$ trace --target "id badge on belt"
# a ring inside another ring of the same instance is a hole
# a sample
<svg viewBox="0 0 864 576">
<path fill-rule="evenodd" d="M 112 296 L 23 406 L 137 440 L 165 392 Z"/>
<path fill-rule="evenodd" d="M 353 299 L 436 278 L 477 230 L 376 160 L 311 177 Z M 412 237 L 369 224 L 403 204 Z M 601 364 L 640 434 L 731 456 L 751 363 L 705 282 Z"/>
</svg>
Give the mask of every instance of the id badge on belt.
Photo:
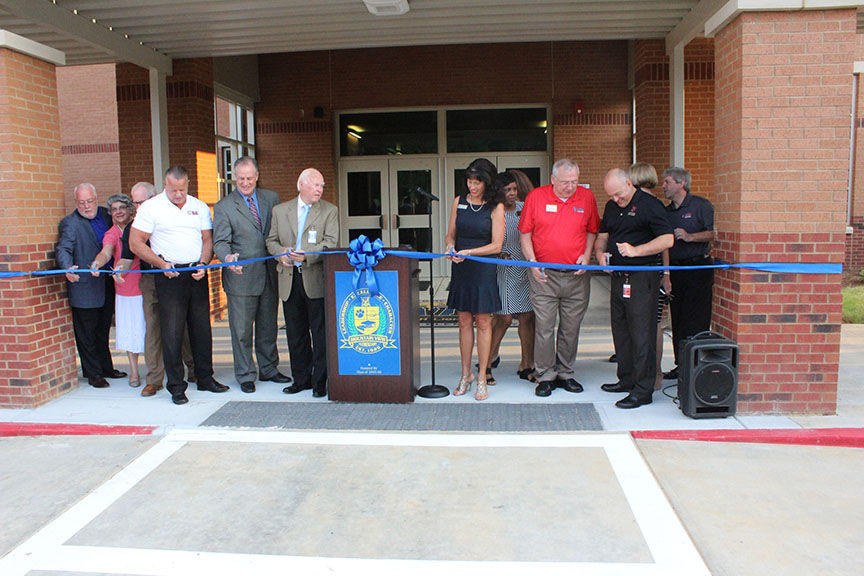
<svg viewBox="0 0 864 576">
<path fill-rule="evenodd" d="M 626 299 L 630 299 L 631 295 L 631 286 L 629 276 L 626 276 L 624 282 L 622 286 L 622 298 Z"/>
</svg>

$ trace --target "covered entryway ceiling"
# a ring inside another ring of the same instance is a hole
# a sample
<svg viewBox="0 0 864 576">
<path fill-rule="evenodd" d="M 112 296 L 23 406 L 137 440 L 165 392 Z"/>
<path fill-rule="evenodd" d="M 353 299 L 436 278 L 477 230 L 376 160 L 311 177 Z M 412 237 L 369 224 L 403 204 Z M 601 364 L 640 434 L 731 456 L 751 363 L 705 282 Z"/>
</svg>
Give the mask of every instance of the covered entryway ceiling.
<svg viewBox="0 0 864 576">
<path fill-rule="evenodd" d="M 399 16 L 373 16 L 360 0 L 0 0 L 0 28 L 65 52 L 67 65 L 129 60 L 146 66 L 148 51 L 160 58 L 186 58 L 336 49 L 472 43 L 647 38 L 664 38 L 699 4 L 699 0 L 409 0 L 410 12 Z"/>
</svg>

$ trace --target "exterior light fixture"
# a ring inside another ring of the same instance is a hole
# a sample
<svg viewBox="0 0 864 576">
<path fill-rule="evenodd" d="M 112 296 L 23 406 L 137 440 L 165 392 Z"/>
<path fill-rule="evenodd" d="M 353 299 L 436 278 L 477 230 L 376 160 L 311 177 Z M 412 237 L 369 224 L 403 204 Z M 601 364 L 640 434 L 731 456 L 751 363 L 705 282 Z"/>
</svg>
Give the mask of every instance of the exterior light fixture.
<svg viewBox="0 0 864 576">
<path fill-rule="evenodd" d="M 362 0 L 370 13 L 376 16 L 395 16 L 407 13 L 409 10 L 408 0 Z"/>
</svg>

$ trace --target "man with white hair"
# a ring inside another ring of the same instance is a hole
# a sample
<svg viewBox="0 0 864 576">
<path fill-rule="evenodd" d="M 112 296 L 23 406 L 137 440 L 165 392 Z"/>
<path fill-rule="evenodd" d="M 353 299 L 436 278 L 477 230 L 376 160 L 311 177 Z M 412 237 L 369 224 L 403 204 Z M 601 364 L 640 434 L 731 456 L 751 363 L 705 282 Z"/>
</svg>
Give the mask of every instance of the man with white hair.
<svg viewBox="0 0 864 576">
<path fill-rule="evenodd" d="M 271 227 L 266 242 L 269 253 L 278 258 L 277 272 L 280 298 L 282 304 L 294 383 L 282 390 L 288 394 L 293 394 L 312 388 L 315 398 L 327 395 L 327 382 L 323 259 L 321 255 L 305 253 L 324 251 L 337 245 L 339 234 L 338 211 L 336 206 L 321 199 L 324 187 L 324 178 L 318 170 L 309 167 L 301 173 L 298 179 L 298 197 L 275 207 L 272 212 Z"/>
<path fill-rule="evenodd" d="M 82 374 L 92 387 L 101 388 L 110 386 L 106 378 L 123 378 L 127 374 L 114 368 L 108 344 L 115 299 L 113 281 L 107 280 L 108 276 L 66 272 L 66 277 L 76 343 L 82 367 Z M 76 210 L 64 217 L 59 226 L 59 238 L 55 252 L 58 265 L 64 269 L 89 269 L 102 248 L 103 237 L 113 224 L 107 208 L 99 206 L 95 187 L 89 183 L 81 183 L 74 189 Z M 104 268 L 110 270 L 109 261 Z"/>
</svg>

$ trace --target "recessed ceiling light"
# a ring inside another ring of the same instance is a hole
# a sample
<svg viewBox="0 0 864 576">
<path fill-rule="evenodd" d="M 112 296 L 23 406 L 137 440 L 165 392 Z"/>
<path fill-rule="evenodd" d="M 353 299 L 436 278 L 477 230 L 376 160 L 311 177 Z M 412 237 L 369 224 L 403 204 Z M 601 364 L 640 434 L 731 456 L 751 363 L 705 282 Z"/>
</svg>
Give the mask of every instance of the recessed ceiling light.
<svg viewBox="0 0 864 576">
<path fill-rule="evenodd" d="M 407 13 L 409 10 L 408 0 L 362 0 L 371 14 L 378 16 L 388 16 L 401 15 Z"/>
</svg>

